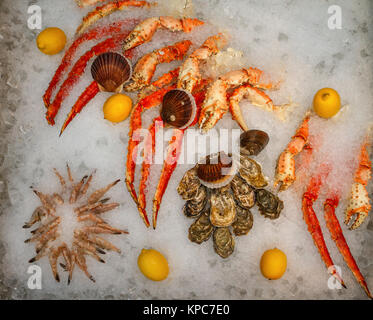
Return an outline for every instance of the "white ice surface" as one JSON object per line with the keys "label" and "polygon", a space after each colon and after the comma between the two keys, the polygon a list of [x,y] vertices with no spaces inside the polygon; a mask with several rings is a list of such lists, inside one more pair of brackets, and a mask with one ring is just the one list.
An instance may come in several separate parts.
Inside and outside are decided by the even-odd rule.
{"label": "white ice surface", "polygon": [[[11,205],[0,217],[0,237],[6,252],[3,263],[4,283],[13,287],[12,296],[32,298],[208,299],[332,299],[365,298],[364,293],[355,280],[329,236],[323,219],[321,207],[324,193],[315,206],[334,263],[341,267],[348,290],[329,290],[327,284],[329,276],[302,218],[300,198],[307,179],[299,179],[291,190],[279,194],[285,205],[280,218],[274,221],[265,220],[254,208],[254,226],[247,236],[237,237],[235,252],[225,261],[215,254],[211,240],[201,245],[193,244],[187,239],[188,228],[192,221],[182,215],[183,201],[175,191],[183,174],[190,166],[178,165],[169,184],[160,209],[157,230],[146,229],[138,215],[137,210],[124,185],[125,161],[128,138],[128,120],[115,126],[103,119],[102,106],[108,94],[100,93],[72,122],[60,139],[57,135],[65,117],[79,94],[91,80],[89,67],[79,83],[62,105],[53,128],[44,119],[45,108],[41,98],[63,55],[49,56],[40,53],[34,43],[38,32],[27,29],[27,2],[17,1],[11,11],[21,22],[3,21],[2,30],[7,27],[20,37],[13,39],[17,44],[9,54],[13,72],[5,76],[9,87],[18,89],[17,94],[10,90],[7,97],[17,108],[2,106],[1,117],[12,128],[7,138],[9,142],[2,169],[6,172],[6,185]],[[321,162],[329,161],[334,169],[327,186],[339,185],[343,195],[337,214],[341,222],[361,140],[372,119],[372,28],[371,21],[372,5],[370,1],[256,1],[238,0],[232,1],[194,1],[195,16],[211,23],[188,35],[172,34],[165,31],[156,34],[153,41],[139,49],[139,55],[162,45],[189,37],[197,45],[216,30],[229,32],[231,38],[230,47],[243,51],[248,65],[266,70],[275,80],[283,80],[280,91],[270,93],[275,103],[287,103],[290,97],[298,106],[293,108],[286,122],[279,121],[274,115],[242,102],[244,117],[250,127],[265,130],[270,136],[270,143],[258,158],[267,176],[273,181],[275,162],[299,124],[316,91],[323,87],[334,87],[341,95],[343,105],[349,105],[333,120],[311,119],[312,140],[321,142],[310,167],[312,173]],[[128,228],[130,235],[112,237],[113,243],[122,249],[122,254],[106,253],[106,264],[100,264],[88,257],[88,268],[97,280],[93,284],[79,271],[75,272],[72,284],[67,287],[64,274],[60,285],[54,281],[46,257],[38,263],[43,269],[43,290],[28,290],[27,262],[33,255],[33,247],[23,241],[30,235],[22,226],[39,202],[29,187],[34,186],[43,191],[57,190],[58,184],[52,171],[53,166],[62,171],[68,161],[77,179],[97,168],[92,187],[100,187],[119,177],[123,181],[108,193],[114,201],[120,202],[121,206],[106,217],[113,226]],[[369,217],[359,230],[349,231],[342,222],[344,234],[369,286],[373,290],[373,227]],[[56,26],[64,29],[70,42],[83,14],[72,0],[60,1],[38,0],[43,12],[43,27]],[[167,257],[170,267],[169,278],[162,282],[150,282],[137,269],[137,257],[143,247],[157,249]],[[260,273],[259,262],[262,252],[273,247],[282,249],[288,257],[288,268],[282,280],[273,281],[265,280]],[[162,0],[163,9],[141,10],[136,9],[114,14],[105,21],[126,17],[143,17],[167,13],[167,0]],[[342,30],[329,30],[327,24],[329,5],[341,5],[343,17]],[[228,113],[218,124],[216,128],[238,128]],[[154,186],[159,176],[160,166],[154,166],[150,179],[150,186]],[[158,113],[156,109],[144,114],[145,124]],[[172,68],[164,65],[156,76]],[[80,50],[80,54],[89,48],[88,44]],[[153,194],[154,188],[150,187],[149,194]]]}

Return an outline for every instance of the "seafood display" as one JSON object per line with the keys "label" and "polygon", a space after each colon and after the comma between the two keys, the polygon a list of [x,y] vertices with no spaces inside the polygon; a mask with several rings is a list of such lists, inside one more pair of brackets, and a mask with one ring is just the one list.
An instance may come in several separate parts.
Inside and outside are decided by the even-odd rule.
{"label": "seafood display", "polygon": [[[261,170],[261,166],[254,160],[243,154],[240,155],[240,162],[238,170],[234,170],[234,160],[229,161],[230,157],[223,152],[219,153],[208,156],[206,160],[187,171],[178,185],[177,192],[186,202],[183,208],[183,212],[186,217],[196,219],[189,228],[189,236],[190,241],[200,244],[213,236],[214,250],[221,258],[226,258],[233,253],[235,244],[234,236],[246,235],[253,226],[253,215],[250,210],[257,203],[260,212],[264,217],[277,220],[284,206],[282,201],[270,191],[263,189],[268,183]],[[241,138],[241,147],[250,151],[256,145],[263,149],[268,142],[258,138],[266,135],[263,131],[260,135],[258,130],[253,130],[242,133]]]}
{"label": "seafood display", "polygon": [[[346,288],[347,278],[333,261],[335,252],[326,244],[325,227],[354,277],[361,294],[373,299],[370,289],[371,279],[366,269],[369,264],[361,256],[367,252],[356,249],[369,243],[360,233],[372,229],[368,214],[372,208],[368,185],[371,179],[371,133],[357,141],[350,132],[355,125],[363,124],[360,118],[346,120],[353,112],[341,104],[342,98],[350,103],[350,97],[341,97],[335,89],[321,88],[314,96],[313,109],[306,107],[300,111],[303,116],[294,133],[288,131],[294,124],[289,111],[291,103],[279,103],[286,95],[304,91],[287,83],[279,93],[280,84],[295,78],[294,69],[304,76],[309,76],[308,65],[328,63],[327,59],[303,62],[301,54],[295,62],[305,68],[282,70],[291,56],[287,51],[296,42],[291,29],[285,29],[289,36],[280,32],[274,43],[284,51],[271,63],[272,56],[261,61],[254,61],[261,53],[240,42],[244,34],[238,26],[226,27],[218,13],[216,21],[211,21],[211,15],[199,11],[193,12],[191,1],[179,4],[146,0],[74,0],[73,7],[80,15],[68,38],[62,29],[51,27],[36,39],[37,53],[46,59],[53,54],[62,57],[42,97],[38,96],[45,113],[44,128],[33,120],[27,127],[23,124],[30,119],[22,115],[19,130],[25,135],[8,154],[22,155],[19,147],[26,138],[38,146],[26,131],[51,129],[60,119],[62,124],[53,146],[65,149],[75,131],[66,130],[73,120],[80,137],[90,130],[94,131],[91,140],[73,146],[81,167],[88,163],[83,157],[106,157],[102,165],[111,166],[110,171],[124,170],[113,160],[116,152],[126,144],[124,176],[97,190],[91,190],[96,170],[76,181],[68,164],[66,177],[54,168],[60,190],[44,191],[30,187],[40,202],[22,228],[31,233],[24,246],[34,245],[28,263],[36,263],[47,256],[54,280],[60,283],[65,273],[67,284],[71,283],[75,269],[80,269],[89,280],[96,282],[89,257],[104,264],[110,250],[121,255],[121,246],[113,241],[113,235],[129,234],[127,230],[115,226],[104,214],[119,208],[119,203],[111,201],[107,193],[121,181],[125,181],[123,200],[128,206],[122,213],[134,215],[133,221],[138,222],[138,214],[146,227],[156,229],[164,211],[173,212],[176,205],[168,187],[179,163],[185,164],[183,156],[201,158],[185,171],[175,190],[183,201],[179,208],[186,220],[190,218],[184,256],[211,239],[204,272],[217,261],[226,268],[231,266],[228,258],[238,256],[236,246],[242,245],[236,237],[248,235],[256,221],[263,220],[274,232],[251,232],[263,246],[262,261],[257,252],[250,252],[250,259],[257,260],[259,279],[263,281],[280,279],[283,275],[298,282],[291,290],[314,281],[301,277],[314,257],[303,255],[303,249],[320,256],[318,267],[326,267],[337,288]],[[136,270],[143,281],[164,281],[173,271],[172,247],[162,249],[160,242],[160,250],[132,244],[130,249],[139,250]],[[78,114],[107,97],[102,109],[105,123],[97,125],[91,117],[87,125]],[[35,164],[32,181],[22,176],[24,185],[43,177],[44,160],[26,158]],[[215,150],[225,150],[229,134],[233,136],[240,133],[238,154]],[[271,47],[262,40],[269,35],[268,30],[252,40],[261,50]],[[9,187],[9,198],[18,200],[17,182]],[[70,100],[72,105],[63,119],[56,118]],[[264,293],[269,297],[282,298],[282,289]],[[280,232],[294,230],[298,232],[297,237],[281,237]],[[32,75],[46,73],[47,67],[40,69],[33,65]],[[133,285],[133,275],[121,278],[122,283]],[[350,156],[343,156],[344,144],[334,147],[340,141],[349,147]],[[267,167],[274,171],[273,180],[263,174]],[[251,286],[256,276],[252,272],[245,275]],[[340,60],[334,54],[332,72],[340,72],[334,65]],[[84,149],[87,144],[100,147],[100,151]],[[245,112],[245,101],[254,108],[250,114]],[[263,26],[250,23],[250,30],[258,31]],[[189,132],[197,149],[189,149]],[[343,229],[355,237],[347,243]],[[123,272],[123,267],[113,268],[113,274]],[[175,286],[174,275],[165,284]],[[200,146],[208,150],[202,159]],[[28,87],[31,102],[36,101]],[[317,216],[322,209],[324,221]],[[351,135],[344,142],[344,132]],[[175,238],[170,231],[165,238]],[[300,291],[292,296],[301,296],[305,291]],[[342,204],[342,217],[337,209]],[[239,42],[238,48],[228,47]],[[288,228],[287,220],[295,224]],[[220,281],[216,272],[214,282]],[[280,77],[272,80],[270,74]],[[13,84],[11,77],[6,84]]]}
{"label": "seafood display", "polygon": [[[23,228],[30,228],[36,225],[36,228],[30,231],[32,235],[24,243],[35,243],[35,247],[36,255],[28,261],[31,263],[35,262],[44,257],[48,257],[53,275],[56,281],[60,283],[60,278],[58,270],[58,262],[60,258],[64,261],[60,265],[68,274],[68,284],[71,282],[75,266],[82,270],[91,281],[95,282],[94,277],[89,273],[86,259],[87,255],[104,264],[105,262],[100,255],[105,254],[105,250],[121,253],[121,250],[100,235],[109,234],[115,235],[128,234],[128,231],[119,229],[112,226],[102,218],[102,214],[116,208],[120,205],[115,202],[108,202],[110,198],[104,198],[105,194],[121,180],[116,180],[108,185],[89,194],[88,192],[94,173],[85,176],[78,181],[75,181],[68,165],[67,164],[68,182],[55,168],[54,171],[60,183],[62,191],[58,193],[49,194],[43,193],[35,189],[33,190],[40,200],[41,204],[34,211],[29,221],[24,224]],[[60,208],[67,200],[71,206],[75,206],[72,213],[68,213],[72,215],[78,226],[73,231],[73,237],[70,244],[59,240],[64,231],[62,226],[65,219],[71,220],[71,217],[66,217],[67,213],[65,212]]]}

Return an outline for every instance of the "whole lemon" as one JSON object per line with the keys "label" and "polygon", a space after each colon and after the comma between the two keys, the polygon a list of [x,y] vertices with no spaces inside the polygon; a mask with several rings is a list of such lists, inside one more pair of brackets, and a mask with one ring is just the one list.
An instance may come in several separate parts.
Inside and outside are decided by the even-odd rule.
{"label": "whole lemon", "polygon": [[40,51],[48,55],[53,55],[59,53],[65,47],[66,41],[66,36],[63,30],[60,29],[55,27],[45,28],[42,32],[40,32],[36,40],[37,46],[38,47]]}
{"label": "whole lemon", "polygon": [[341,106],[340,97],[337,91],[331,88],[323,88],[318,91],[315,95],[313,101],[313,107],[316,114],[321,117],[326,118],[330,118],[339,112]]}
{"label": "whole lemon", "polygon": [[278,279],[282,277],[286,270],[287,264],[287,259],[285,253],[275,247],[274,249],[266,250],[263,254],[260,261],[260,268],[262,273],[265,278],[272,280]]}
{"label": "whole lemon", "polygon": [[165,257],[161,253],[156,250],[152,249],[142,249],[137,261],[140,271],[148,278],[154,281],[159,281],[163,280],[167,278],[169,272],[169,268],[168,263]]}
{"label": "whole lemon", "polygon": [[131,111],[132,107],[132,101],[130,97],[124,94],[118,94],[113,95],[107,99],[103,107],[104,118],[112,122],[117,123],[122,121],[126,119],[129,115]]}

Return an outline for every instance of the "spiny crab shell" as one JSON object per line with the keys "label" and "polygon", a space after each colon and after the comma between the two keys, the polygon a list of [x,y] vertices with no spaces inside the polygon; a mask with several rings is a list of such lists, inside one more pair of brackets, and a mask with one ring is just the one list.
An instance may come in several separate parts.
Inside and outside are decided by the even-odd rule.
{"label": "spiny crab shell", "polygon": [[270,219],[274,219],[278,218],[283,208],[283,202],[276,196],[269,191],[262,188],[269,183],[263,174],[259,163],[245,155],[241,153],[239,161],[241,165],[235,175],[223,186],[218,188],[214,187],[210,188],[199,179],[198,174],[198,164],[194,167],[186,172],[180,182],[177,191],[184,200],[187,200],[183,208],[183,212],[187,217],[196,219],[189,228],[189,236],[190,241],[200,244],[210,239],[213,234],[213,246],[216,253],[223,258],[229,257],[234,251],[235,244],[234,236],[246,235],[251,229],[253,225],[253,216],[250,210],[257,203],[261,214]]}

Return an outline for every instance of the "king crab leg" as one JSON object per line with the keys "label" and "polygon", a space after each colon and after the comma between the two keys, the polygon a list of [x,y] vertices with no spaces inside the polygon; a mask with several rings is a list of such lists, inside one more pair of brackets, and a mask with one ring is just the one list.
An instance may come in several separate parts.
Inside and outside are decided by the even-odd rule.
{"label": "king crab leg", "polygon": [[188,40],[184,40],[176,43],[172,45],[157,49],[145,55],[137,61],[131,80],[133,82],[129,84],[124,87],[124,91],[138,91],[149,85],[153,76],[155,71],[158,64],[167,63],[176,60],[182,60],[192,43],[192,42]]}
{"label": "king crab leg", "polygon": [[320,174],[312,177],[306,191],[303,195],[302,201],[302,205],[303,217],[308,227],[308,230],[310,233],[323,261],[328,269],[336,279],[340,282],[342,286],[346,288],[346,287],[341,277],[334,267],[334,264],[331,258],[323,236],[321,228],[317,217],[315,212],[312,207],[314,202],[317,200],[322,183],[322,180],[325,179],[328,173],[327,170],[323,170]]}
{"label": "king crab leg", "polygon": [[371,178],[371,162],[369,158],[368,150],[369,142],[364,142],[361,148],[358,167],[355,173],[354,178],[354,182],[351,188],[349,203],[345,213],[345,220],[344,222],[347,226],[351,220],[353,216],[357,216],[355,220],[350,227],[351,231],[357,228],[364,222],[371,208],[369,196],[366,187],[368,183]]}
{"label": "king crab leg", "polygon": [[364,290],[369,298],[373,299],[365,280],[359,269],[353,256],[349,248],[345,239],[341,228],[338,220],[335,214],[335,210],[338,205],[339,201],[339,195],[335,194],[330,194],[324,203],[324,216],[326,223],[328,229],[332,238],[336,244],[346,263],[354,275],[356,279]]}
{"label": "king crab leg", "polygon": [[72,108],[69,113],[60,131],[60,132],[59,136],[61,136],[64,131],[77,114],[79,114],[81,111],[88,103],[90,101],[100,92],[99,87],[96,81],[93,81],[83,92],[77,100]]}
{"label": "king crab leg", "polygon": [[124,53],[130,49],[138,46],[151,40],[155,32],[160,28],[164,28],[169,30],[173,32],[182,31],[187,33],[191,31],[196,27],[200,25],[204,24],[204,22],[197,19],[179,19],[171,17],[164,17],[156,17],[148,18],[144,20],[134,28],[128,36],[124,41],[122,49]]}
{"label": "king crab leg", "polygon": [[296,178],[295,173],[295,162],[294,157],[302,151],[308,144],[309,130],[309,125],[310,115],[311,114],[307,113],[300,127],[299,127],[284,151],[280,155],[277,161],[275,178],[274,187],[277,187],[279,184],[279,191],[284,191],[295,182]]}
{"label": "king crab leg", "polygon": [[233,120],[236,120],[239,125],[243,131],[249,130],[242,116],[241,110],[239,104],[239,103],[243,97],[249,100],[251,104],[265,109],[269,111],[282,111],[284,106],[278,106],[274,105],[272,100],[266,93],[259,89],[249,84],[246,84],[235,89],[229,100],[229,107]]}
{"label": "king crab leg", "polygon": [[[162,101],[164,95],[169,91],[177,87],[169,84],[178,76],[178,68],[163,75],[149,86],[153,88],[158,89],[140,100],[133,109],[131,113],[130,122],[129,138],[128,147],[126,167],[126,179],[125,179],[127,188],[135,202],[138,206],[138,198],[134,186],[134,178],[136,165],[137,151],[137,147],[140,142],[138,139],[134,139],[134,134],[141,128],[142,124],[141,115],[144,110],[158,106]],[[141,215],[147,228],[150,224],[146,215]]]}
{"label": "king crab leg", "polygon": [[118,10],[121,11],[129,7],[150,7],[152,4],[146,1],[119,0],[107,3],[101,6],[96,7],[93,11],[89,12],[83,19],[82,22],[77,29],[76,32],[77,35],[80,35],[93,24],[98,21],[98,20],[107,16]]}
{"label": "king crab leg", "polygon": [[144,148],[144,153],[141,171],[141,176],[139,188],[138,207],[141,216],[147,216],[146,209],[146,202],[147,182],[150,171],[150,167],[153,162],[155,150],[155,141],[156,131],[158,128],[157,123],[162,123],[163,128],[163,122],[161,117],[156,117],[153,121],[148,130],[148,134],[145,139]]}

